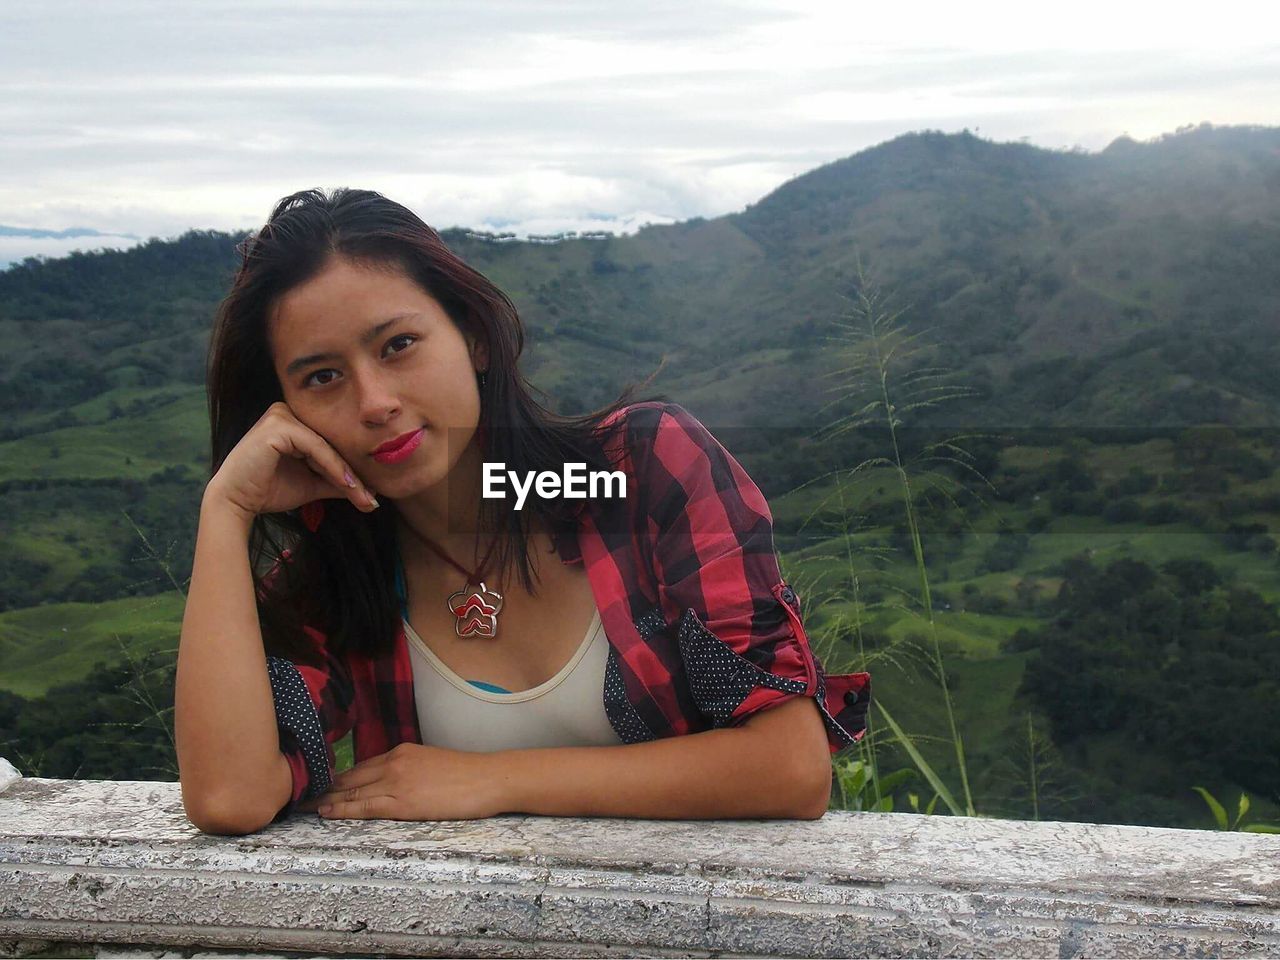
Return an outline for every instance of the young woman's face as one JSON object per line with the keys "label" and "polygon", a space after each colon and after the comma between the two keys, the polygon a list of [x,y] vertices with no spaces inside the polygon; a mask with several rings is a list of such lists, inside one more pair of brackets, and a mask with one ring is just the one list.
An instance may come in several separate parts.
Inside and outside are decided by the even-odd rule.
{"label": "young woman's face", "polygon": [[[488,366],[484,345],[472,346],[437,301],[396,266],[369,267],[335,255],[318,276],[283,295],[268,321],[268,341],[285,401],[300,421],[328,441],[376,493],[397,500],[440,482],[453,469],[474,434],[481,410],[475,374]],[[423,427],[421,441],[411,454],[392,462],[373,456],[380,445],[416,431]]]}

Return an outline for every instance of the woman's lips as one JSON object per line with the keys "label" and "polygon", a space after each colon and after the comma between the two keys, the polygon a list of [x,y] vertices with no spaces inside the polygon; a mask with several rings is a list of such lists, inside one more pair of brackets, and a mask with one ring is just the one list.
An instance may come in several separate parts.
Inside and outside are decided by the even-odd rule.
{"label": "woman's lips", "polygon": [[408,458],[421,443],[425,430],[420,428],[405,441],[393,449],[373,454],[373,458],[380,463],[388,464],[400,462]]}

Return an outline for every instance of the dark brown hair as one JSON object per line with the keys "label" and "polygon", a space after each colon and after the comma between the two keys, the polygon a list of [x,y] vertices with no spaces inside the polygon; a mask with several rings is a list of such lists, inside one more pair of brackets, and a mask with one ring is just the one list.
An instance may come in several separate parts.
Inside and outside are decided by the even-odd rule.
{"label": "dark brown hair", "polygon": [[[335,254],[366,265],[397,267],[437,301],[463,334],[487,344],[489,361],[481,396],[482,456],[519,472],[562,469],[566,462],[583,462],[591,469],[612,469],[599,429],[602,421],[628,403],[636,389],[654,378],[629,386],[619,398],[600,410],[578,417],[560,416],[538,403],[517,365],[526,337],[515,305],[498,287],[448,249],[436,231],[407,208],[369,190],[339,188],[328,194],[313,188],[280,199],[266,224],[239,245],[243,260],[230,291],[217,310],[209,348],[207,384],[211,433],[211,477],[271,404],[284,399],[268,346],[267,324],[272,308],[284,294],[317,275]],[[366,515],[345,499],[326,499],[324,521],[313,534],[303,525],[299,510],[256,516],[251,530],[249,551],[266,651],[301,662],[315,659],[314,647],[301,631],[308,623],[326,632],[328,653],[339,656],[350,648],[371,655],[389,653],[401,615],[395,589],[395,505],[384,498],[380,508]],[[573,521],[568,501],[530,498],[522,511],[514,510],[511,499],[482,500],[481,528],[499,531],[495,570],[508,571],[514,565],[526,590],[535,591],[529,560],[529,525],[534,515],[561,531]]]}

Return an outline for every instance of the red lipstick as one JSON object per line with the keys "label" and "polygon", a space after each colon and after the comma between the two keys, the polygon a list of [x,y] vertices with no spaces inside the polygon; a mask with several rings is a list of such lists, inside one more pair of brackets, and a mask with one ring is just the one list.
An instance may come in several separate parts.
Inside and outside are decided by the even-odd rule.
{"label": "red lipstick", "polygon": [[401,435],[380,445],[372,454],[373,458],[380,463],[397,463],[407,459],[420,444],[425,431],[423,427]]}

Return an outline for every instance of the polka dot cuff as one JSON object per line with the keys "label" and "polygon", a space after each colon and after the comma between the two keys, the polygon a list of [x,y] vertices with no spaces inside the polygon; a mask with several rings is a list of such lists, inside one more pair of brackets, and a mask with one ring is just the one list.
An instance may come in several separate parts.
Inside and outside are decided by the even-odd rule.
{"label": "polka dot cuff", "polygon": [[294,664],[280,657],[268,656],[267,660],[277,719],[283,741],[287,736],[301,748],[309,776],[310,786],[301,799],[306,801],[325,792],[330,786],[329,750],[317,710],[301,674]]}

